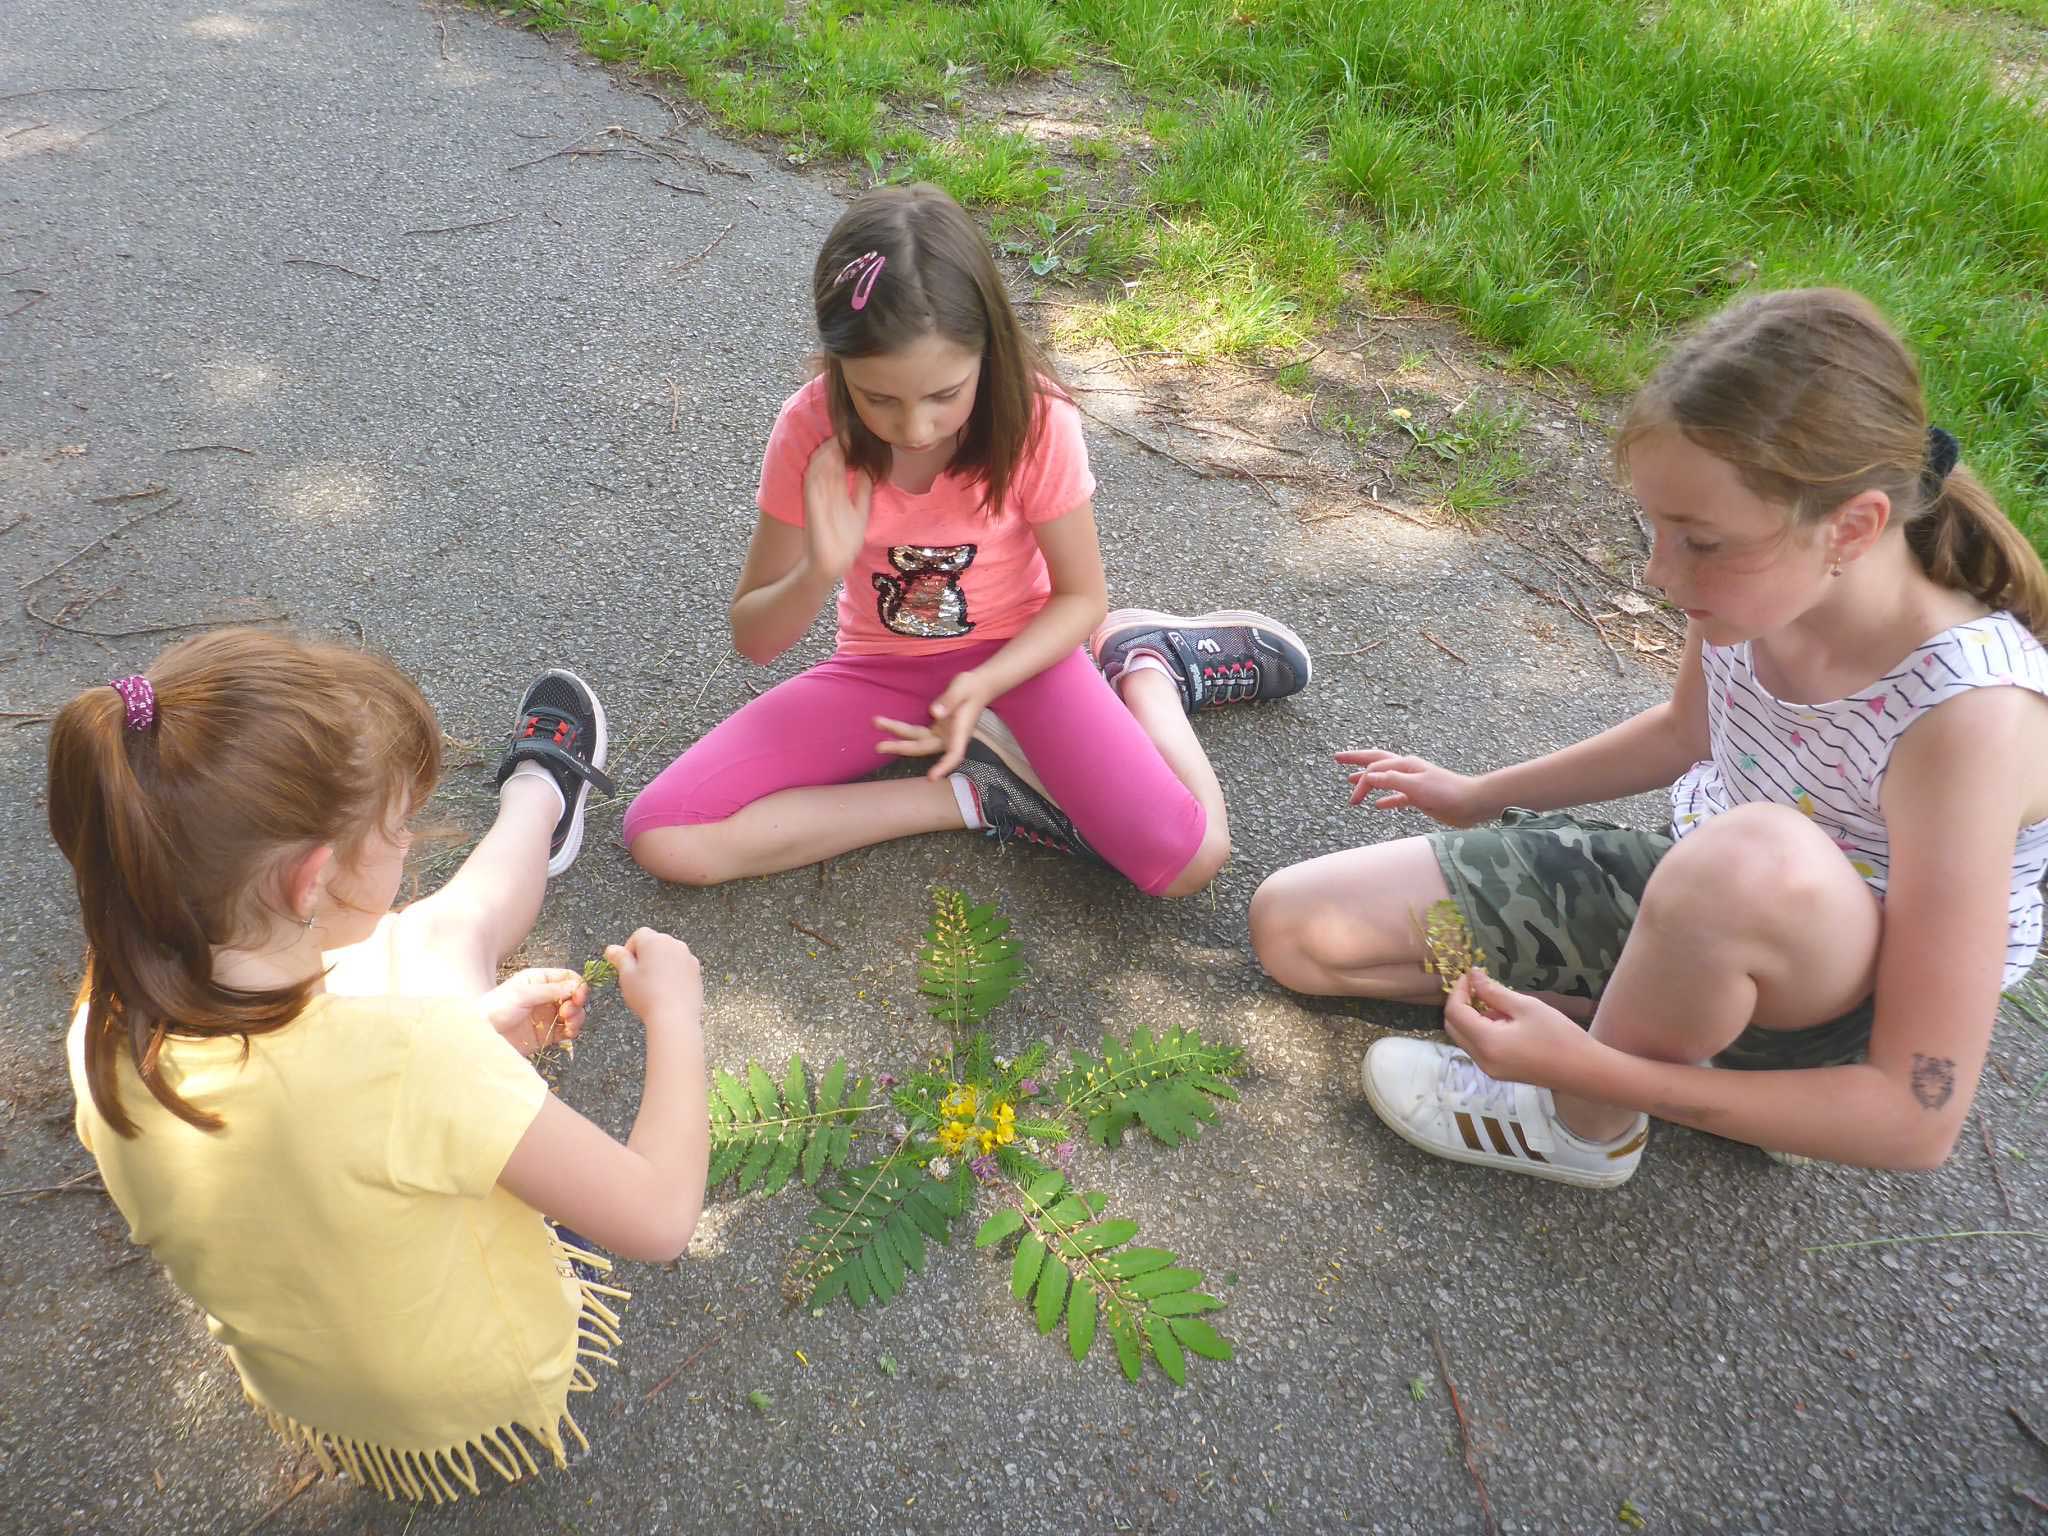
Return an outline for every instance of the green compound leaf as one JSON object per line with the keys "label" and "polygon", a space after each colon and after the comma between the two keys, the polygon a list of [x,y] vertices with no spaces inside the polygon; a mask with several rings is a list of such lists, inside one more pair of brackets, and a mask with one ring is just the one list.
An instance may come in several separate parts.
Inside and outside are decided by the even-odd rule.
{"label": "green compound leaf", "polygon": [[1091,1346],[1095,1336],[1098,1313],[1096,1292],[1093,1284],[1085,1278],[1075,1282],[1068,1310],[1068,1339],[1071,1356],[1077,1362],[1083,1359]]}
{"label": "green compound leaf", "polygon": [[1011,1207],[1004,1207],[993,1214],[982,1224],[976,1235],[975,1244],[976,1248],[984,1248],[1000,1242],[1020,1230],[1024,1224],[1024,1218],[1019,1211]]}
{"label": "green compound leaf", "polygon": [[1047,1252],[1044,1240],[1034,1233],[1025,1237],[1019,1244],[1013,1262],[1011,1281],[1012,1293],[1018,1301],[1025,1301],[1029,1296]]}
{"label": "green compound leaf", "polygon": [[1067,1299],[1069,1284],[1068,1270],[1063,1263],[1053,1260],[1042,1265],[1037,1287],[1036,1316],[1038,1330],[1041,1335],[1049,1334],[1058,1323]]}
{"label": "green compound leaf", "polygon": [[1128,1379],[1137,1381],[1148,1356],[1175,1385],[1185,1384],[1187,1353],[1228,1359],[1229,1344],[1193,1314],[1219,1309],[1222,1303],[1197,1289],[1203,1278],[1199,1271],[1177,1263],[1171,1251],[1152,1247],[1125,1247],[1138,1233],[1138,1223],[1126,1218],[1100,1218],[1105,1198],[1098,1192],[1067,1192],[1063,1179],[1037,1177],[1026,1187],[1013,1185],[1019,1206],[1003,1208],[982,1224],[976,1245],[994,1249],[1018,1235],[1010,1279],[1014,1299],[1029,1306],[1040,1335],[1053,1333],[1065,1315],[1067,1350],[1077,1362],[1085,1357],[1105,1324],[1112,1336],[1120,1367]]}
{"label": "green compound leaf", "polygon": [[1240,1049],[1206,1044],[1195,1031],[1176,1027],[1157,1039],[1142,1027],[1134,1030],[1128,1043],[1105,1035],[1100,1059],[1076,1051],[1069,1072],[1055,1086],[1055,1094],[1085,1122],[1089,1138],[1102,1146],[1120,1147],[1124,1132],[1136,1122],[1169,1147],[1198,1137],[1203,1125],[1217,1119],[1210,1097],[1236,1098],[1225,1077],[1243,1069]]}
{"label": "green compound leaf", "polygon": [[818,1308],[843,1295],[856,1307],[890,1302],[900,1293],[909,1275],[925,1271],[927,1238],[943,1243],[949,1240],[948,1226],[964,1212],[952,1179],[936,1180],[899,1153],[880,1162],[840,1172],[818,1188],[819,1204],[797,1246],[797,1254],[784,1281],[784,1298]]}
{"label": "green compound leaf", "polygon": [[1227,1361],[1234,1358],[1234,1347],[1209,1324],[1194,1318],[1178,1318],[1172,1320],[1169,1326],[1176,1339],[1189,1350],[1205,1358],[1217,1361]]}
{"label": "green compound leaf", "polygon": [[[936,887],[933,892],[933,915],[921,956],[919,992],[932,1000],[932,1012],[958,1039],[964,1031],[976,1027],[1020,985],[1023,969],[1014,944],[1003,938],[1010,924],[998,915],[992,903],[972,908],[959,892]],[[986,1068],[976,1076],[987,1079]]]}
{"label": "green compound leaf", "polygon": [[[709,1100],[710,1140],[707,1192],[738,1176],[740,1192],[777,1193],[795,1176],[812,1186],[830,1169],[843,1167],[850,1159],[854,1121],[870,1107],[866,1080],[855,1080],[851,1095],[845,1093],[849,1067],[842,1059],[832,1063],[814,1103],[808,1084],[808,1070],[800,1057],[789,1059],[779,1086],[758,1063],[747,1062],[743,1078],[722,1068],[714,1070]],[[843,1097],[845,1103],[827,1103]]]}

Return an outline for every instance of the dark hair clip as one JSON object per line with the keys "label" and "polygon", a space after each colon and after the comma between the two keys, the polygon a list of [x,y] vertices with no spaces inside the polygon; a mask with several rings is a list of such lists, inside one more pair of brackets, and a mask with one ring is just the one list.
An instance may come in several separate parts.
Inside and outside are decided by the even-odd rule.
{"label": "dark hair clip", "polygon": [[1959,441],[1950,431],[1937,425],[1930,425],[1927,432],[1926,459],[1922,479],[1922,489],[1928,501],[1938,498],[1942,486],[1958,463],[1960,455]]}

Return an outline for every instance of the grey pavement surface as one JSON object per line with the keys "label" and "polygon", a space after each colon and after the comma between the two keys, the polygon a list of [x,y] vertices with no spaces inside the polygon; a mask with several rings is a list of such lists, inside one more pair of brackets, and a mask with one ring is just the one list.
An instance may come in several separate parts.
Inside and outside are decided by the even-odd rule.
{"label": "grey pavement surface", "polygon": [[[1346,810],[1329,751],[1392,742],[1471,767],[1571,740],[1658,695],[1654,673],[1621,677],[1579,635],[1534,648],[1489,545],[1368,515],[1309,527],[1241,482],[1206,481],[1095,433],[1105,551],[1120,601],[1274,608],[1327,653],[1394,636],[1366,657],[1328,657],[1302,699],[1203,723],[1232,802],[1237,855],[1210,898],[1161,905],[1074,863],[939,836],[708,894],[657,888],[617,847],[615,806],[548,903],[525,958],[574,963],[641,922],[673,928],[704,957],[714,1060],[847,1057],[885,1071],[926,1053],[909,955],[934,880],[1005,902],[1035,978],[994,1023],[999,1039],[1088,1043],[1102,1028],[1191,1022],[1248,1050],[1244,1097],[1194,1147],[1083,1154],[1076,1176],[1217,1280],[1240,1359],[1131,1389],[1102,1357],[1075,1367],[1010,1302],[1003,1266],[955,1245],[887,1311],[785,1314],[775,1284],[809,1204],[801,1194],[716,1204],[678,1268],[631,1267],[626,1364],[579,1413],[595,1444],[571,1473],[436,1512],[322,1482],[267,1518],[263,1531],[1480,1531],[1482,1514],[1427,1333],[1438,1329],[1503,1530],[1611,1532],[1627,1499],[1656,1531],[2008,1531],[2036,1517],[2010,1489],[2048,1486],[2048,1457],[2020,1437],[2007,1405],[2048,1427],[2039,1244],[1980,1239],[1803,1255],[1825,1241],[2045,1224],[2040,1121],[2019,1112],[2042,1051],[2002,1030],[1977,1114],[2034,1158],[2005,1162],[2009,1217],[1972,1123],[1950,1166],[1923,1178],[1774,1167],[1753,1150],[1664,1127],[1631,1185],[1599,1195],[1429,1161],[1376,1125],[1355,1078],[1370,1020],[1280,994],[1248,957],[1245,906],[1262,874],[1288,861],[1418,825]],[[803,374],[806,270],[837,203],[770,157],[691,133],[662,152],[529,160],[615,125],[662,144],[669,113],[556,43],[405,0],[124,0],[99,8],[7,0],[0,33],[0,313],[0,589],[75,627],[0,613],[0,706],[29,711],[147,661],[164,625],[267,613],[387,649],[482,760],[533,669],[567,662],[604,690],[630,784],[749,696],[721,625],[772,412]],[[200,1324],[97,1194],[0,1203],[0,1529],[29,1532],[242,1532],[291,1490],[300,1469],[258,1426]],[[0,1055],[0,1188],[49,1184],[79,1169],[59,1049],[79,949],[67,877],[41,824],[42,728],[0,720],[8,1001]],[[601,1001],[564,1093],[620,1131],[636,1105],[640,1045],[630,1017]],[[20,584],[157,503],[104,501],[156,483],[178,498],[40,584]],[[479,765],[453,769],[441,805],[473,834],[489,802]],[[1471,661],[1467,668],[1413,636],[1425,623]],[[822,627],[777,675],[823,654]]]}

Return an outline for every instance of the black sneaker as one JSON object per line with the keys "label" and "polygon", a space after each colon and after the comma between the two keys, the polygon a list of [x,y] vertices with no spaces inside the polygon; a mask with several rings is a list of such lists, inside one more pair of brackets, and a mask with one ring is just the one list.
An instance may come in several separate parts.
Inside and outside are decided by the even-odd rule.
{"label": "black sneaker", "polygon": [[530,760],[541,764],[562,791],[565,808],[552,836],[547,873],[551,877],[568,870],[581,848],[586,800],[593,785],[608,796],[616,787],[602,771],[608,749],[605,712],[593,691],[573,673],[551,669],[530,685],[521,701],[513,733],[493,781],[501,787],[519,763]]}
{"label": "black sneaker", "polygon": [[1296,633],[1268,616],[1251,611],[1223,610],[1191,617],[1131,607],[1109,613],[1088,640],[1089,654],[1114,686],[1135,651],[1147,651],[1159,656],[1180,688],[1187,713],[1231,703],[1284,698],[1301,690],[1309,683],[1313,664],[1304,644]]}
{"label": "black sneaker", "polygon": [[973,790],[987,835],[1002,841],[1022,841],[1093,859],[1100,859],[1045,790],[1011,731],[991,711],[983,710],[958,771],[966,777]]}

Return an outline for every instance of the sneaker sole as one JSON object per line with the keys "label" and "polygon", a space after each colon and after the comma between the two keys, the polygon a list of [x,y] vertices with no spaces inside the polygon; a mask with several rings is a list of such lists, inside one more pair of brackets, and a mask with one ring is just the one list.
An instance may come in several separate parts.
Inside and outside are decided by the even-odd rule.
{"label": "sneaker sole", "polygon": [[1476,1152],[1464,1147],[1451,1148],[1426,1139],[1408,1128],[1381,1099],[1366,1064],[1361,1061],[1360,1075],[1367,1100],[1384,1125],[1409,1144],[1440,1159],[1501,1170],[1584,1188],[1613,1189],[1625,1183],[1635,1170],[1634,1166],[1619,1177],[1605,1176],[1552,1163],[1536,1163],[1488,1152]]}
{"label": "sneaker sole", "polygon": [[[580,852],[584,832],[586,807],[591,786],[587,780],[579,779],[568,834],[561,849],[550,857],[546,874],[551,878],[566,871],[574,862]],[[601,769],[606,765],[608,747],[608,729],[605,711],[596,693],[577,675],[564,669],[556,668],[549,670],[569,680],[589,699],[594,715],[595,731],[590,760],[593,767]]]}
{"label": "sneaker sole", "polygon": [[1281,638],[1294,647],[1303,658],[1304,665],[1301,686],[1304,691],[1312,680],[1313,659],[1309,649],[1296,632],[1268,615],[1250,610],[1219,610],[1192,616],[1140,608],[1125,608],[1109,612],[1091,637],[1089,648],[1091,660],[1100,665],[1102,652],[1119,634],[1127,631],[1162,628],[1189,628],[1205,625],[1241,625],[1265,630]]}
{"label": "sneaker sole", "polygon": [[991,710],[985,709],[976,725],[975,735],[987,745],[1009,771],[1050,804],[1058,805],[1033,769],[1020,744],[1005,723]]}

